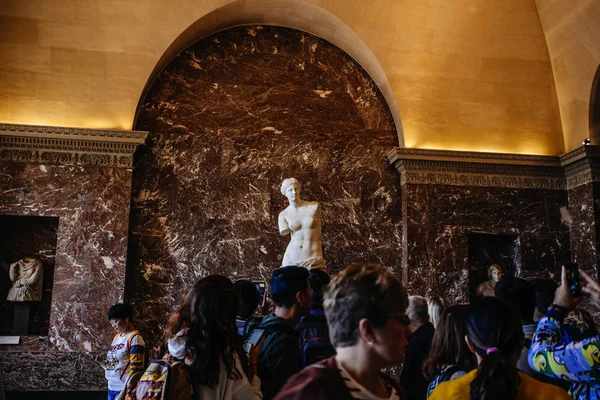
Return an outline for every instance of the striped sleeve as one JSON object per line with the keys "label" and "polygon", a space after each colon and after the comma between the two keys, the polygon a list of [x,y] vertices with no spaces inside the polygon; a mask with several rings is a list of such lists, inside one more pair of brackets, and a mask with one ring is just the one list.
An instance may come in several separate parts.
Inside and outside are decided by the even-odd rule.
{"label": "striped sleeve", "polygon": [[127,374],[129,376],[136,372],[144,370],[145,358],[145,343],[141,335],[137,334],[131,340],[131,344],[129,352],[129,368]]}

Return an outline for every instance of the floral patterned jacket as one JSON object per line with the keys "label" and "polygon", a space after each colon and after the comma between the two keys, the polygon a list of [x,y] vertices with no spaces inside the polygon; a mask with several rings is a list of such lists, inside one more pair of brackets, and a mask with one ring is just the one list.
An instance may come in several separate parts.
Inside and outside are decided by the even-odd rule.
{"label": "floral patterned jacket", "polygon": [[562,322],[566,313],[549,309],[548,316],[540,320],[528,354],[528,360],[531,367],[535,370],[546,375],[571,382],[569,392],[573,399],[586,400],[600,400],[600,335],[566,344],[560,344],[562,332]]}

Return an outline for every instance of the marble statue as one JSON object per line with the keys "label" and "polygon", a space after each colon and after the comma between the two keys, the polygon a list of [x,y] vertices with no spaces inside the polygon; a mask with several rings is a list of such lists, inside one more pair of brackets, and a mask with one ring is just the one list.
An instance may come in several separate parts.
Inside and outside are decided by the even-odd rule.
{"label": "marble statue", "polygon": [[495,294],[495,287],[497,283],[501,280],[503,276],[503,272],[501,268],[498,264],[492,264],[488,269],[488,276],[489,280],[478,285],[476,292],[476,296],[493,297]]}
{"label": "marble statue", "polygon": [[7,301],[18,302],[23,302],[42,301],[43,264],[40,260],[32,257],[26,257],[10,265],[9,272],[10,279],[13,283],[7,297]]}
{"label": "marble statue", "polygon": [[278,219],[280,235],[285,236],[290,234],[291,238],[284,255],[282,262],[282,267],[294,265],[304,267],[308,269],[315,268],[325,268],[325,261],[322,254],[321,211],[320,206],[318,202],[305,201],[300,198],[301,187],[299,181],[295,178],[288,178],[283,181],[281,185],[281,193],[286,196],[289,202],[289,206],[280,213]]}

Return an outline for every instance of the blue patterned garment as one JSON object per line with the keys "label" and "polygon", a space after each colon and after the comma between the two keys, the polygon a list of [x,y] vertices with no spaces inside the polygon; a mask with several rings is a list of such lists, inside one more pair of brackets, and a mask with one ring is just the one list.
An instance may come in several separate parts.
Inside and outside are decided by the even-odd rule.
{"label": "blue patterned garment", "polygon": [[429,383],[427,391],[427,398],[431,395],[436,387],[441,383],[445,382],[450,381],[463,376],[467,374],[467,372],[454,365],[443,365],[438,375]]}
{"label": "blue patterned garment", "polygon": [[572,383],[569,389],[572,398],[579,400],[600,400],[600,336],[595,336],[584,340],[563,344],[562,318],[545,317],[540,320],[528,354],[528,360],[531,367],[535,370],[548,376],[568,381]]}

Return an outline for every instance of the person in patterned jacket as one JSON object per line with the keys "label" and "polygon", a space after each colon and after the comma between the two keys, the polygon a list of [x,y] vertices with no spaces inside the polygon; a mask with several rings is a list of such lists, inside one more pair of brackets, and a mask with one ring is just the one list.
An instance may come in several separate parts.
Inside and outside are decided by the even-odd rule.
{"label": "person in patterned jacket", "polygon": [[[563,323],[570,310],[574,309],[581,299],[573,296],[570,291],[565,269],[563,266],[560,286],[556,292],[553,305],[548,308],[546,316],[540,320],[532,341],[528,356],[529,363],[532,368],[546,375],[571,382],[569,393],[573,399],[582,400],[593,400],[600,399],[600,335],[585,339],[564,344],[563,340]],[[600,307],[600,285],[583,271],[579,270],[583,292],[589,293],[591,302]]]}

